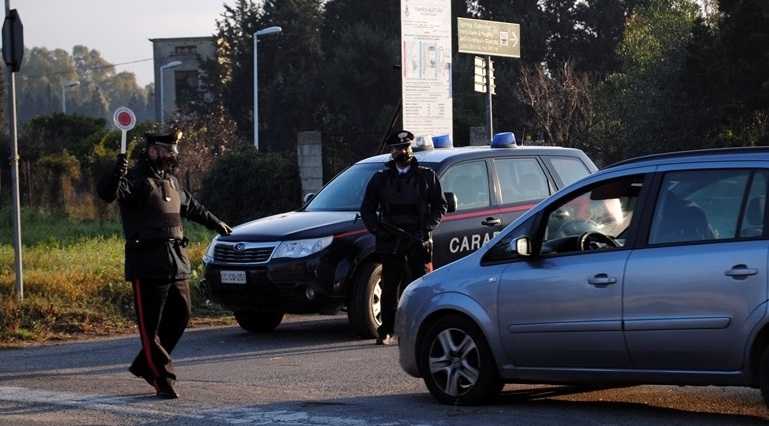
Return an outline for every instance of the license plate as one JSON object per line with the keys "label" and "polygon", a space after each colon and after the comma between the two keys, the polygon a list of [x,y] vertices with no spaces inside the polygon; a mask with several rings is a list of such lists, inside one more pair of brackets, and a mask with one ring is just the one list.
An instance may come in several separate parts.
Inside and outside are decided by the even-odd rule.
{"label": "license plate", "polygon": [[220,271],[221,283],[226,284],[245,284],[247,283],[245,271]]}

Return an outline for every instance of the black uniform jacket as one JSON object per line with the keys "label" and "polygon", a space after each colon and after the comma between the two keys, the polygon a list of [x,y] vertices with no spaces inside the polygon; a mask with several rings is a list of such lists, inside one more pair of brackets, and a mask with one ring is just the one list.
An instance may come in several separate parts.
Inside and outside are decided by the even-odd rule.
{"label": "black uniform jacket", "polygon": [[431,233],[439,224],[447,209],[447,203],[436,175],[432,169],[419,166],[417,160],[413,157],[408,173],[400,175],[393,161],[386,163],[384,169],[376,173],[369,181],[361,207],[361,217],[367,229],[376,236],[376,250],[380,253],[391,253],[399,242],[395,236],[381,228],[382,221],[394,225],[406,231],[413,236],[426,242],[431,240]]}
{"label": "black uniform jacket", "polygon": [[[190,278],[191,266],[184,247],[186,243],[180,218],[185,218],[199,223],[213,230],[221,221],[193,198],[191,194],[180,187],[176,177],[166,172],[156,170],[146,161],[141,161],[124,176],[112,174],[102,177],[97,188],[99,196],[107,202],[118,200],[126,243],[125,248],[125,278],[130,281],[137,279],[156,279],[179,280]],[[171,208],[164,207],[164,201],[168,202]]]}

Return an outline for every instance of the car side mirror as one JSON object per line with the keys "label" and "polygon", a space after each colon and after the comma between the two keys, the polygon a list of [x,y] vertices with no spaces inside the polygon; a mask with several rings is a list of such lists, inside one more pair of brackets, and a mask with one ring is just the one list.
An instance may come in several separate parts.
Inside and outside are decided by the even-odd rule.
{"label": "car side mirror", "polygon": [[457,200],[456,195],[452,192],[444,192],[444,195],[447,201],[447,213],[452,213],[456,211],[457,204]]}
{"label": "car side mirror", "polygon": [[315,196],[317,194],[313,193],[307,193],[303,198],[304,204],[306,204],[310,202]]}
{"label": "car side mirror", "polygon": [[515,242],[516,251],[519,256],[527,257],[531,257],[533,253],[532,247],[532,243],[531,239],[527,236],[523,236],[516,239]]}

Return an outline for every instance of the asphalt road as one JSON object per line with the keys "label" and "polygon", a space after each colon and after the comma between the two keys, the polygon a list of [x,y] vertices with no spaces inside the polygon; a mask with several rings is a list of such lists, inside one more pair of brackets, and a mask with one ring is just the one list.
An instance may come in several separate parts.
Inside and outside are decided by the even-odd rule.
{"label": "asphalt road", "polygon": [[411,378],[399,369],[396,347],[376,347],[371,340],[358,340],[352,337],[343,317],[296,317],[281,325],[274,333],[260,336],[249,334],[236,327],[228,327],[188,330],[175,353],[181,400],[157,400],[148,385],[125,370],[139,348],[138,336],[132,336],[0,351],[0,425],[138,424],[145,425],[279,424],[284,425],[453,425],[502,424],[543,425],[561,424],[578,425],[613,424],[740,425],[769,423],[769,414],[757,390],[740,388],[645,386],[584,391],[570,387],[508,385],[493,404],[481,407],[455,407],[439,405],[432,399],[419,379]]}

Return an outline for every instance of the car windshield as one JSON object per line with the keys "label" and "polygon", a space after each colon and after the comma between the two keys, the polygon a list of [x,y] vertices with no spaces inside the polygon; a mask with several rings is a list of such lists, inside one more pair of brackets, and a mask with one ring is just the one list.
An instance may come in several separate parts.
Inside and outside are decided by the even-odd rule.
{"label": "car windshield", "polygon": [[359,211],[361,206],[366,187],[370,179],[376,171],[382,169],[384,163],[365,163],[353,165],[349,168],[337,176],[322,189],[311,201],[306,207],[304,211]]}

